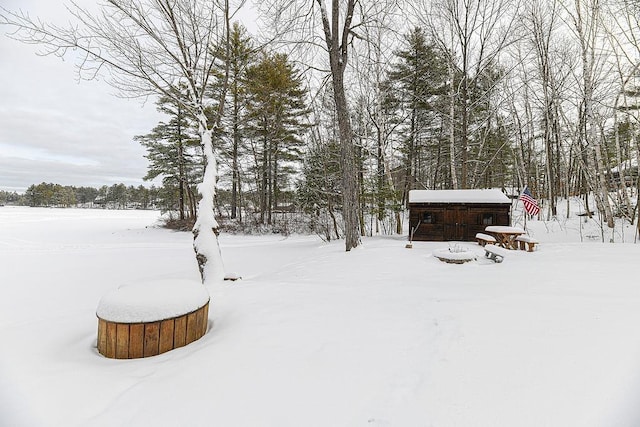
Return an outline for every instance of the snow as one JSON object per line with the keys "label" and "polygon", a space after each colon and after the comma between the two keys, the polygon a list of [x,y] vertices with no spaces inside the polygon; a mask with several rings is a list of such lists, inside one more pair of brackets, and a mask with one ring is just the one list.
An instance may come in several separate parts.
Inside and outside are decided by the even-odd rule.
{"label": "snow", "polygon": [[529,236],[525,235],[519,235],[521,236],[517,236],[515,240],[518,241],[530,243],[539,243],[537,240]]}
{"label": "snow", "polygon": [[523,234],[527,232],[522,228],[518,227],[506,226],[488,226],[484,229],[489,232],[500,233],[521,233]]}
{"label": "snow", "polygon": [[485,253],[489,253],[497,255],[504,258],[505,257],[509,255],[510,250],[508,249],[503,248],[497,245],[489,244],[484,246]]}
{"label": "snow", "polygon": [[627,160],[615,167],[611,168],[611,172],[613,173],[621,171],[623,172],[627,170],[628,169],[634,168],[638,166],[638,162],[636,158],[632,158],[632,159]]}
{"label": "snow", "polygon": [[193,230],[196,236],[193,245],[199,256],[203,257],[206,261],[202,267],[202,278],[212,284],[220,284],[224,279],[225,274],[218,239],[215,231],[219,226],[215,218],[215,197],[217,174],[217,161],[212,142],[212,131],[207,124],[207,116],[202,111],[199,115],[199,132],[205,160],[205,168],[202,182],[198,186],[198,192],[201,197],[198,203],[198,212],[207,213],[198,215]]}
{"label": "snow", "polygon": [[134,323],[149,322],[173,318],[195,311],[204,306],[210,299],[208,292],[199,281],[190,281],[174,279],[165,281],[153,281],[141,284],[122,286],[107,293],[99,301],[96,315],[106,321],[122,323]]}
{"label": "snow", "polygon": [[495,189],[466,189],[462,190],[411,190],[409,193],[409,203],[493,203],[510,204],[511,202],[507,196],[499,190]]}
{"label": "snow", "polygon": [[484,240],[488,242],[496,242],[496,240],[493,236],[483,233],[476,233],[475,238]]}
{"label": "snow", "polygon": [[432,252],[434,256],[441,259],[462,261],[465,260],[474,260],[476,257],[476,253],[470,250],[465,250],[461,248],[449,248],[447,249],[438,249]]}
{"label": "snow", "polygon": [[[447,244],[442,242],[413,242],[413,249],[405,249],[406,236],[363,238],[363,246],[346,253],[342,241],[324,243],[315,236],[219,236],[225,266],[243,279],[204,286],[211,296],[208,332],[199,341],[155,357],[132,360],[107,359],[98,354],[96,307],[103,296],[117,287],[165,281],[199,281],[190,233],[179,233],[153,227],[159,213],[144,211],[73,210],[1,207],[0,216],[0,425],[5,426],[297,426],[552,426],[640,426],[640,288],[635,267],[640,255],[640,245],[633,244],[633,226],[619,224],[614,233],[601,233],[594,222],[572,218],[546,222],[527,220],[527,232],[541,242],[534,252],[510,251],[508,261],[498,264],[482,260],[458,265],[441,262],[430,254]],[[472,242],[457,243],[481,257],[485,250]]]}

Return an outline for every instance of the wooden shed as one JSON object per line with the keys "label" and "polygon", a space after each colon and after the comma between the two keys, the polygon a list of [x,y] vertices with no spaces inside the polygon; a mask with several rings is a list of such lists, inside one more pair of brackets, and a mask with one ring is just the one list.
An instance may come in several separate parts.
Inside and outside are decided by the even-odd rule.
{"label": "wooden shed", "polygon": [[409,192],[410,227],[409,231],[411,240],[422,241],[474,241],[476,233],[483,232],[488,225],[510,225],[510,214],[511,202],[509,198],[498,189],[483,189],[481,190],[413,190]]}

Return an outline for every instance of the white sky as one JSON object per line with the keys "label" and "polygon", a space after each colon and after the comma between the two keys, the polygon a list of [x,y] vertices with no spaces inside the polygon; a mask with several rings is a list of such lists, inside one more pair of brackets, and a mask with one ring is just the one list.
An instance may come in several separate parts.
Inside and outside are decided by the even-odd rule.
{"label": "white sky", "polygon": [[[156,110],[153,101],[127,100],[115,97],[115,91],[102,81],[78,81],[74,63],[71,58],[64,61],[57,57],[37,57],[38,47],[21,43],[7,37],[8,27],[0,25],[0,147],[0,190],[23,192],[31,184],[50,182],[66,185],[97,187],[121,182],[127,185],[152,184],[141,180],[147,169],[147,160],[143,157],[146,151],[132,139],[135,135],[146,134],[163,118]],[[21,9],[46,21],[65,22],[66,11],[62,0],[0,0],[0,5],[11,10]],[[79,4],[95,4],[94,0],[80,0]]]}

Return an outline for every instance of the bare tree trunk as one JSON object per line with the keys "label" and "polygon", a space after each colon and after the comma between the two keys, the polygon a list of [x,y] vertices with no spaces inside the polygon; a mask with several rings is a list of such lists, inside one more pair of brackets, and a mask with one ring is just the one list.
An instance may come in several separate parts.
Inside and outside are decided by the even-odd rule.
{"label": "bare tree trunk", "polygon": [[179,128],[178,132],[179,136],[178,146],[179,178],[179,216],[180,220],[185,220],[185,185],[186,181],[184,163],[184,151],[182,139],[180,132],[180,124],[178,124]]}
{"label": "bare tree trunk", "polygon": [[456,98],[455,83],[455,74],[453,70],[453,64],[448,64],[450,83],[449,88],[449,124],[449,140],[451,179],[452,189],[458,189],[457,171],[455,159],[456,159],[455,140],[455,102]]}
{"label": "bare tree trunk", "polygon": [[[584,7],[582,0],[575,0],[576,10],[574,21],[580,44],[583,76],[583,96],[585,132],[584,136],[588,146],[592,144],[592,148],[589,152],[593,167],[592,186],[598,207],[604,216],[608,227],[613,229],[614,225],[613,214],[608,195],[608,186],[605,173],[606,167],[603,159],[597,126],[593,109],[594,97],[594,77],[593,72],[595,65],[595,43],[599,17],[599,0],[587,0]],[[586,10],[587,17],[583,14]]]}
{"label": "bare tree trunk", "polygon": [[238,89],[237,75],[233,82],[233,128],[232,163],[232,180],[231,203],[231,219],[236,219],[237,217],[238,206],[239,176],[239,166],[238,161],[240,140],[239,127],[240,114],[239,112]]}
{"label": "bare tree trunk", "polygon": [[265,223],[265,217],[267,208],[268,190],[268,180],[267,176],[268,170],[268,160],[267,162],[268,148],[265,136],[263,143],[260,178],[259,190],[260,204],[260,223],[263,224]]}
{"label": "bare tree trunk", "polygon": [[347,63],[350,29],[356,0],[348,0],[343,25],[340,27],[340,0],[332,0],[331,21],[328,12],[325,0],[316,0],[320,8],[326,44],[329,56],[333,92],[339,131],[341,149],[343,215],[346,252],[360,245],[359,224],[358,179],[355,157],[355,151],[348,104],[346,97],[344,83],[344,75]]}

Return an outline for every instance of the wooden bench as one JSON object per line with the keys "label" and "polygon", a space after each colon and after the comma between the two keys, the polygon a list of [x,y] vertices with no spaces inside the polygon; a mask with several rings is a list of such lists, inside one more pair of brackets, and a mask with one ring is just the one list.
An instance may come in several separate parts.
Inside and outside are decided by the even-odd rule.
{"label": "wooden bench", "polygon": [[477,233],[475,236],[476,240],[479,245],[484,247],[487,244],[494,244],[496,243],[496,239],[492,236],[487,234],[481,233]]}
{"label": "wooden bench", "polygon": [[495,245],[486,245],[485,248],[485,257],[497,263],[501,263],[507,254],[506,250]]}
{"label": "wooden bench", "polygon": [[521,235],[516,238],[517,243],[518,242],[520,251],[521,250],[525,250],[525,245],[528,252],[532,252],[534,249],[535,245],[539,243],[538,241],[531,237],[527,235]]}

